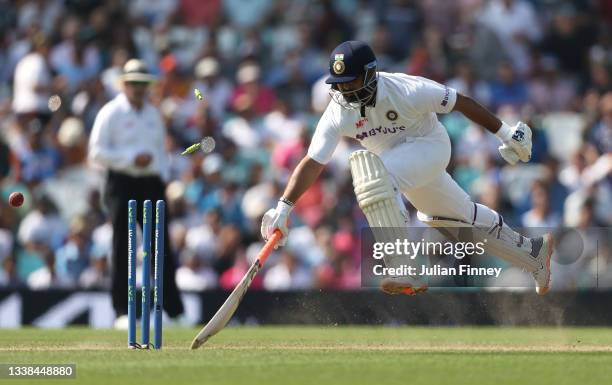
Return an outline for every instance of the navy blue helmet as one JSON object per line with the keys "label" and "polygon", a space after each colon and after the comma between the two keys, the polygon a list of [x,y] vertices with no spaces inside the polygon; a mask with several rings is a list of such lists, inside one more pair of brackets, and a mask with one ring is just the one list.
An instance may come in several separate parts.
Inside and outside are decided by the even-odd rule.
{"label": "navy blue helmet", "polygon": [[[377,66],[376,58],[373,51],[366,43],[359,41],[346,41],[337,46],[332,52],[330,56],[329,69],[330,76],[326,79],[326,83],[331,84],[331,88],[332,98],[344,107],[349,108],[359,108],[373,103],[376,90],[377,76],[376,72]],[[349,91],[339,91],[338,84],[354,81],[360,77],[363,79],[363,85],[356,89]]]}

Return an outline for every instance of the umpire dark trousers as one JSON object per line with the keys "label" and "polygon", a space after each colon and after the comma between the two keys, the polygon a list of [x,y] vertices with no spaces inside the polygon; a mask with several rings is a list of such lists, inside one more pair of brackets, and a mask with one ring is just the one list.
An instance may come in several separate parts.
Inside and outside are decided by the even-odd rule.
{"label": "umpire dark trousers", "polygon": [[[155,211],[155,201],[160,200],[165,200],[165,184],[160,177],[152,176],[134,177],[109,170],[103,198],[111,218],[113,227],[112,256],[112,296],[113,306],[117,316],[127,314],[128,303],[127,298],[128,263],[128,201],[132,199],[137,200],[138,204],[137,217],[142,230],[142,209],[144,200],[151,200]],[[177,264],[175,259],[170,250],[170,239],[168,235],[168,224],[170,220],[167,212],[164,229],[165,237],[165,251],[163,278],[164,282],[163,305],[164,309],[171,318],[183,313],[183,306],[175,279]],[[154,256],[155,250],[154,241],[152,244],[152,251]],[[154,233],[150,239],[154,240]],[[154,258],[150,258],[153,264]],[[152,266],[151,272],[155,271]]]}

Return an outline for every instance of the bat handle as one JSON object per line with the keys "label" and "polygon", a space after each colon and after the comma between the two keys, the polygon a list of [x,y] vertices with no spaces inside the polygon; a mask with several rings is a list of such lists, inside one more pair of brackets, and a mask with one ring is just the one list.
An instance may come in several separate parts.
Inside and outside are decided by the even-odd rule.
{"label": "bat handle", "polygon": [[274,231],[274,232],[270,238],[262,248],[256,258],[259,262],[262,267],[265,261],[272,251],[273,251],[274,247],[282,237],[282,232],[278,229]]}

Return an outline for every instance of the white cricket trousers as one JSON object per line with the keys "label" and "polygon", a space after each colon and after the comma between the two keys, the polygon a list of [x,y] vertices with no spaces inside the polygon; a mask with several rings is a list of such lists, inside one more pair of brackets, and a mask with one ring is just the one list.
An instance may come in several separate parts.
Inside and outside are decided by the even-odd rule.
{"label": "white cricket trousers", "polygon": [[401,191],[417,210],[429,216],[441,216],[461,220],[471,224],[474,219],[474,204],[469,196],[452,178],[446,171],[451,155],[451,145],[449,137],[444,127],[440,127],[427,136],[421,137],[412,137],[379,155],[387,170]]}

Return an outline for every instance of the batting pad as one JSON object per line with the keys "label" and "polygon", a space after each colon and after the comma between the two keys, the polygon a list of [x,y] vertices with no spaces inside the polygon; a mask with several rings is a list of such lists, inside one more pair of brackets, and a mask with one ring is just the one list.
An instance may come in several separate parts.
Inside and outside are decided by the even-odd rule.
{"label": "batting pad", "polygon": [[[398,190],[394,186],[392,181],[381,159],[371,151],[359,150],[352,153],[349,158],[349,162],[353,181],[354,190],[359,205],[365,215],[372,230],[376,242],[394,242],[398,239],[406,238],[406,229],[407,217],[405,209],[400,203],[401,202]],[[387,267],[397,267],[408,262],[407,258],[394,255],[387,255],[384,260]]]}

